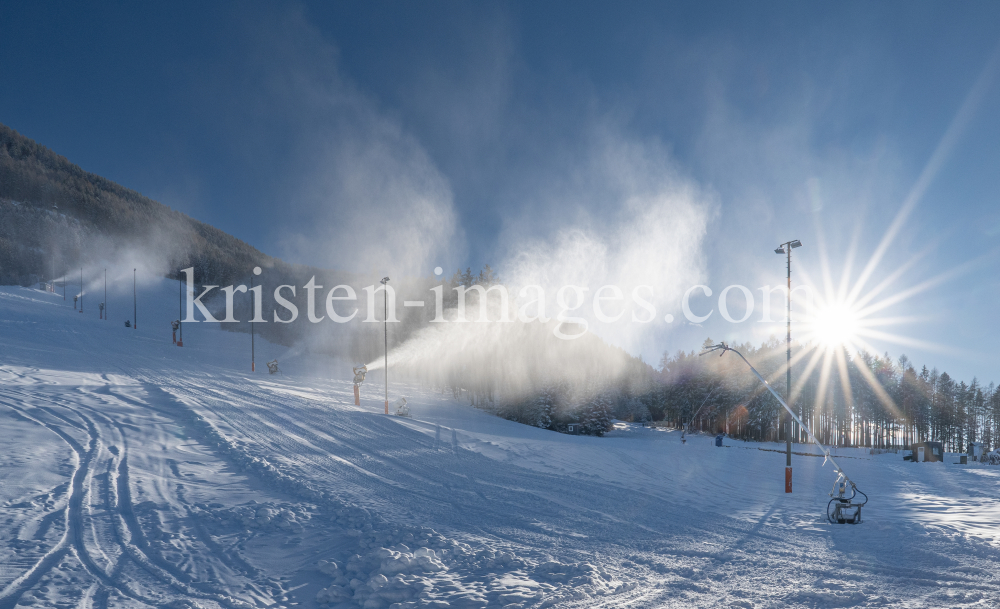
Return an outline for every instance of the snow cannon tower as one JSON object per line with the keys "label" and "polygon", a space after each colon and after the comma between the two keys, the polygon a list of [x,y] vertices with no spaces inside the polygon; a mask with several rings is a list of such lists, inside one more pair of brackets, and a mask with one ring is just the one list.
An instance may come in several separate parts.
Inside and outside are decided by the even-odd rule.
{"label": "snow cannon tower", "polygon": [[360,406],[360,386],[364,381],[367,371],[366,365],[361,365],[361,366],[353,368],[354,377],[353,381],[354,385],[354,391],[355,405]]}
{"label": "snow cannon tower", "polygon": [[[730,351],[740,357],[754,375],[775,398],[788,414],[807,434],[809,438],[817,447],[824,458],[823,465],[830,461],[837,476],[830,494],[826,517],[831,524],[861,524],[861,508],[867,504],[868,498],[844,472],[826,447],[821,444],[810,429],[788,405],[775,390],[739,351],[723,343],[708,346],[700,355],[721,351],[720,357]],[[786,465],[786,489],[790,487],[790,478],[787,473],[791,470]],[[859,494],[864,500],[855,500]]]}

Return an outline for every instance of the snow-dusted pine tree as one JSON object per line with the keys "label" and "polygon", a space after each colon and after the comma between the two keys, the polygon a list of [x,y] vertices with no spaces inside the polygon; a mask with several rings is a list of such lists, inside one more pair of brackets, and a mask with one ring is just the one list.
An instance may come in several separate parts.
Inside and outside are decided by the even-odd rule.
{"label": "snow-dusted pine tree", "polygon": [[594,394],[581,406],[581,422],[584,433],[591,435],[603,436],[605,432],[612,428],[612,420],[611,411],[612,403],[610,397],[604,392]]}
{"label": "snow-dusted pine tree", "polygon": [[551,428],[553,422],[552,418],[553,412],[556,402],[555,392],[549,388],[545,388],[540,392],[539,396],[535,399],[531,413],[531,424],[537,427],[547,429]]}

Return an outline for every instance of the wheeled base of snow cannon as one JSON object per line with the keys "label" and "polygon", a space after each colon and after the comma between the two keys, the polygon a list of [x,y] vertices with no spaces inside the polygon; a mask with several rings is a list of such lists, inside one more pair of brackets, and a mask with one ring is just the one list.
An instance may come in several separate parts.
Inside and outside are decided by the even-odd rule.
{"label": "wheeled base of snow cannon", "polygon": [[396,408],[395,415],[397,416],[410,417],[409,407],[405,398],[400,398],[392,405]]}
{"label": "wheeled base of snow cannon", "polygon": [[855,503],[848,499],[842,498],[833,498],[828,505],[828,520],[834,524],[859,524],[862,522],[861,515],[861,508],[865,503]]}
{"label": "wheeled base of snow cannon", "polygon": [[[857,489],[853,482],[846,478],[842,471],[838,471],[838,477],[830,494],[831,498],[827,511],[828,521],[833,524],[858,524],[862,523],[861,509],[868,501],[867,495]],[[864,496],[864,501],[854,501],[858,494]],[[850,496],[846,495],[850,484]]]}

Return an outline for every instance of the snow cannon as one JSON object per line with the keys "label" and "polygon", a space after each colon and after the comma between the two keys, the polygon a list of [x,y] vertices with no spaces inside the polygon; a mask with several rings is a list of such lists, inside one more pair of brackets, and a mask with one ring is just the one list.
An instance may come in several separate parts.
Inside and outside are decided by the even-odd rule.
{"label": "snow cannon", "polygon": [[282,373],[278,366],[278,361],[276,358],[270,362],[266,362],[266,363],[270,374]]}
{"label": "snow cannon", "polygon": [[[791,417],[807,434],[809,438],[818,448],[824,457],[823,466],[829,460],[834,467],[837,478],[830,494],[831,499],[828,504],[827,515],[828,521],[833,524],[861,524],[861,507],[867,503],[868,497],[856,487],[855,483],[849,479],[827,448],[820,443],[811,430],[796,414],[773,388],[739,351],[723,342],[715,345],[708,346],[700,355],[705,355],[717,351],[721,351],[720,357],[731,351],[741,358],[755,376],[775,398]],[[786,468],[786,492],[790,492],[790,468]],[[859,494],[864,497],[864,501],[854,501]],[[849,485],[851,495],[847,496]]]}
{"label": "snow cannon", "polygon": [[[838,477],[830,494],[832,498],[828,504],[827,514],[828,520],[831,524],[861,524],[861,508],[867,503],[868,497],[855,486],[842,472],[838,471]],[[854,501],[858,494],[864,496],[864,501]],[[851,489],[851,496],[847,496],[847,488],[849,484]]]}
{"label": "snow cannon", "polygon": [[367,365],[362,365],[353,368],[354,377],[353,381],[354,387],[355,406],[360,406],[360,385],[364,382],[367,371]]}
{"label": "snow cannon", "polygon": [[402,397],[395,401],[393,405],[396,409],[395,413],[397,417],[398,416],[409,417],[410,415],[409,408],[407,404],[407,400]]}

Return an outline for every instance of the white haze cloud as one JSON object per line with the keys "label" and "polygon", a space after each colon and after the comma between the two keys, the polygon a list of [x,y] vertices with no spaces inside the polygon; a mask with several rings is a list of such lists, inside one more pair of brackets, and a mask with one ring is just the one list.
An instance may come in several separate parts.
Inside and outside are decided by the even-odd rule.
{"label": "white haze cloud", "polygon": [[435,262],[463,247],[448,183],[437,171],[419,144],[392,123],[371,114],[367,130],[331,137],[320,153],[313,177],[301,193],[302,201],[313,210],[315,225],[282,239],[282,244],[292,258],[320,261],[331,267],[362,270],[377,269],[392,276],[428,275]]}
{"label": "white haze cloud", "polygon": [[91,227],[77,223],[73,224],[73,230],[58,234],[62,241],[52,245],[59,262],[57,268],[66,270],[64,274],[52,278],[59,284],[65,282],[67,297],[81,295],[81,283],[84,296],[89,298],[103,296],[106,281],[108,293],[131,293],[134,285],[140,289],[158,285],[163,277],[177,272],[176,261],[186,260],[191,252],[192,226],[177,218],[162,218],[157,223],[147,225],[140,234],[126,237],[103,234]]}
{"label": "white haze cloud", "polygon": [[297,10],[276,15],[265,24],[251,25],[263,88],[262,109],[267,123],[276,121],[292,132],[293,146],[287,180],[282,189],[286,200],[276,201],[274,213],[281,232],[278,239],[281,257],[322,267],[400,275],[429,275],[429,270],[446,258],[459,258],[464,252],[464,237],[458,225],[450,185],[419,142],[370,95],[362,91],[342,72],[337,51]]}
{"label": "white haze cloud", "polygon": [[[265,23],[249,23],[248,77],[261,82],[257,113],[233,128],[247,132],[279,132],[292,150],[270,151],[271,141],[265,134],[246,145],[289,165],[274,172],[288,175],[271,217],[283,258],[323,267],[350,270],[375,280],[384,273],[391,277],[426,276],[435,265],[450,270],[466,258],[467,242],[456,212],[452,185],[422,144],[378,98],[362,90],[343,72],[338,52],[297,10],[278,11]],[[591,334],[634,353],[662,352],[662,338],[681,322],[678,300],[688,286],[703,281],[702,242],[716,206],[713,195],[680,173],[663,142],[634,135],[613,118],[589,115],[567,139],[558,136],[549,149],[563,151],[506,175],[474,182],[473,192],[495,179],[501,194],[488,198],[503,223],[492,258],[516,305],[519,287],[540,284],[547,294],[547,315],[557,316],[556,294],[564,284],[587,288],[585,305],[572,315],[587,318]],[[595,337],[566,342],[552,337],[556,324],[534,324],[530,329],[518,324],[432,324],[420,332],[393,357],[441,376],[477,368],[488,378],[521,379],[539,373],[567,376],[595,366],[614,376],[627,370],[626,353],[604,348]],[[452,159],[450,169],[456,185],[466,171],[498,155],[517,154],[520,140],[502,138],[507,126],[533,131],[532,122],[521,110],[499,103],[463,116],[480,116],[480,122],[460,121],[450,135],[467,144],[486,132],[497,137],[465,165]],[[606,313],[625,312],[618,324],[598,323],[592,305],[595,291],[608,284],[620,287],[625,301],[606,304]],[[647,319],[648,312],[634,308],[631,293],[638,287],[657,310],[651,323],[633,323],[632,313]],[[492,98],[506,100],[503,89],[512,85],[509,62],[501,61]],[[423,101],[450,109],[448,95]],[[507,42],[502,31],[495,42],[502,52]],[[585,366],[581,362],[597,352],[603,355]],[[676,319],[671,326],[663,317],[670,312]],[[456,113],[441,111],[450,122]]]}
{"label": "white haze cloud", "polygon": [[[623,136],[617,129],[595,129],[587,151],[572,163],[573,170],[550,182],[545,192],[525,206],[525,215],[507,223],[503,236],[505,255],[498,269],[511,297],[511,317],[516,319],[519,289],[533,284],[544,288],[549,323],[440,323],[421,329],[413,339],[389,353],[390,368],[441,385],[459,384],[473,390],[497,390],[512,397],[551,382],[567,382],[578,389],[614,383],[619,387],[640,383],[642,373],[626,353],[662,350],[663,336],[682,321],[678,303],[687,287],[704,281],[703,240],[716,206],[712,195],[678,173],[664,146]],[[566,315],[586,319],[590,334],[574,340],[555,339],[558,290],[567,284],[586,288],[584,305]],[[593,307],[593,294],[605,284],[619,287],[625,300],[604,303],[603,314],[613,317],[623,313],[618,323],[599,322]],[[649,320],[648,312],[632,303],[632,291],[640,286],[651,286],[640,294],[656,308],[656,317],[647,323],[635,322],[632,315]],[[497,302],[491,300],[491,319],[498,319]],[[381,357],[368,365],[373,371],[383,367]],[[471,306],[466,316],[478,318],[478,306]],[[663,319],[673,313],[672,325]]]}
{"label": "white haze cloud", "polygon": [[[589,148],[571,173],[558,181],[529,206],[527,216],[509,224],[504,233],[506,256],[500,268],[504,278],[513,287],[537,284],[553,297],[561,285],[571,284],[588,288],[586,305],[572,314],[588,318],[593,333],[635,354],[669,326],[663,317],[672,313],[675,324],[680,323],[679,300],[688,286],[703,282],[706,270],[701,247],[716,206],[713,195],[680,174],[662,144],[627,137],[614,128],[604,126],[594,129]],[[606,284],[621,288],[625,301],[620,304],[608,300],[602,307],[604,314],[613,317],[624,311],[620,321],[613,324],[598,323],[592,303],[596,291]],[[648,323],[637,323],[632,320],[633,310],[640,319],[649,319],[648,313],[634,306],[631,295],[638,286],[652,286],[639,292],[654,305],[657,317]],[[521,239],[535,216],[552,217],[552,226],[544,235]]]}

